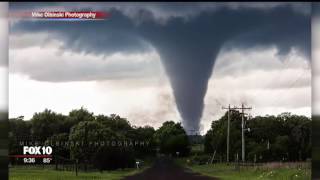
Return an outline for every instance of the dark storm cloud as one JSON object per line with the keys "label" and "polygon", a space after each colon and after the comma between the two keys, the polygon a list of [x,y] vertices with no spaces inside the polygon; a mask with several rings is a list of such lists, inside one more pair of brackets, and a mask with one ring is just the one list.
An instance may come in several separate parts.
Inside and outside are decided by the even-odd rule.
{"label": "dark storm cloud", "polygon": [[248,3],[238,2],[218,2],[214,3],[210,2],[173,2],[169,3],[163,2],[143,2],[139,3],[135,2],[83,2],[79,3],[67,2],[36,2],[38,3],[30,2],[10,2],[10,10],[26,10],[47,9],[51,9],[56,7],[72,9],[84,7],[90,7],[96,9],[103,9],[115,7],[122,10],[127,11],[127,10],[132,12],[141,9],[147,9],[155,13],[155,12],[164,13],[168,15],[191,14],[197,14],[206,10],[211,11],[221,8],[226,8],[234,10],[247,8],[248,9],[252,9],[267,10],[272,8],[279,7],[287,6],[292,9],[299,13],[306,14],[310,14],[311,8],[310,3],[306,2],[297,2],[293,3],[287,2],[252,2]]}
{"label": "dark storm cloud", "polygon": [[0,2],[0,28],[1,26],[0,33],[0,67],[7,67],[8,65],[8,20],[7,16],[8,10],[8,3],[4,2]]}
{"label": "dark storm cloud", "polygon": [[312,15],[318,17],[319,17],[320,13],[320,3],[318,2],[314,2],[312,5]]}
{"label": "dark storm cloud", "polygon": [[[175,32],[179,33],[179,28],[188,28],[195,33],[206,33],[201,36],[216,40],[218,38],[212,33],[219,31],[220,41],[215,44],[223,43],[227,47],[245,48],[264,45],[276,45],[281,53],[287,53],[291,47],[297,47],[309,57],[310,43],[308,35],[310,35],[310,24],[309,17],[297,12],[307,12],[310,7],[310,3],[291,3],[287,7],[285,3],[194,3],[182,6],[177,3],[173,4],[153,3],[146,3],[145,7],[141,4],[129,6],[121,3],[108,3],[105,5],[112,16],[106,23],[96,22],[76,22],[72,23],[66,22],[30,22],[26,21],[18,23],[11,28],[13,34],[20,31],[39,32],[47,31],[54,37],[65,41],[65,46],[69,49],[94,53],[101,53],[106,54],[119,51],[123,52],[142,51],[149,50],[150,37],[143,39],[151,30],[151,36],[158,36],[160,40],[164,36],[168,37],[166,29],[172,29],[174,32],[172,36],[176,36]],[[10,3],[11,10],[22,9],[40,9],[48,6],[48,5],[60,7],[71,7],[74,3]],[[194,14],[201,12],[203,13],[192,18],[187,21],[180,17],[171,17],[168,24],[163,25],[153,22],[159,14],[173,14],[187,14],[191,12]],[[97,6],[101,9],[96,3],[86,3],[91,8]],[[121,11],[121,10],[133,8],[130,14]],[[139,26],[135,24],[133,17],[138,21],[143,21]],[[204,6],[213,12],[203,10]],[[153,33],[154,30],[161,33]],[[206,46],[206,43],[200,46]]]}
{"label": "dark storm cloud", "polygon": [[320,20],[320,3],[318,2],[314,2],[312,5],[312,27],[314,28],[313,31],[314,31],[312,36],[315,37],[311,40],[313,40],[312,49],[313,47],[313,52],[316,52],[317,49],[320,49],[320,43],[318,43],[318,39],[316,38],[319,38],[319,29],[318,29],[320,22],[319,24]]}
{"label": "dark storm cloud", "polygon": [[[47,32],[54,38],[59,39],[65,43],[64,48],[75,51],[107,55],[116,52],[130,53],[148,51],[151,47],[156,49],[160,56],[171,83],[178,109],[183,120],[183,124],[186,130],[198,130],[204,104],[204,98],[215,61],[221,48],[247,48],[276,46],[280,54],[287,54],[291,48],[296,48],[309,59],[310,55],[310,18],[308,14],[308,10],[303,11],[292,8],[301,4],[294,4],[289,6],[284,5],[266,8],[261,11],[261,7],[249,8],[250,3],[242,9],[240,5],[227,6],[216,4],[218,8],[213,7],[211,11],[199,5],[194,8],[193,16],[185,18],[185,14],[190,14],[189,5],[174,14],[176,6],[157,6],[153,5],[151,9],[138,7],[131,11],[116,7],[107,9],[112,15],[109,20],[102,22],[72,22],[28,21],[22,20],[13,25],[11,30],[12,34],[42,32]],[[160,17],[165,17],[164,7],[168,9],[169,14],[163,22]],[[307,3],[302,5],[306,9],[310,8]]]}
{"label": "dark storm cloud", "polygon": [[124,16],[119,11],[111,11],[113,17],[102,23],[98,21],[79,22],[47,21],[38,22],[40,21],[22,21],[14,25],[11,29],[11,34],[17,34],[27,32],[47,32],[51,38],[62,40],[64,43],[64,48],[75,51],[79,51],[89,53],[102,54],[107,55],[116,52],[125,52],[129,53],[134,52],[142,52],[148,50],[150,50],[148,44],[133,31],[134,25],[132,21]]}

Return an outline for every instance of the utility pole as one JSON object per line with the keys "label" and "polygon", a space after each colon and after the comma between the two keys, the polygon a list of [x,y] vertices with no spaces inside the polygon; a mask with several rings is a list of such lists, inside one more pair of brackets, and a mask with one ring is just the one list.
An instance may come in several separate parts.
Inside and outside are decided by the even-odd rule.
{"label": "utility pole", "polygon": [[230,137],[230,120],[231,116],[230,115],[231,111],[230,104],[229,104],[228,108],[222,107],[222,109],[228,109],[228,114],[227,129],[227,162],[229,162],[229,153],[230,149],[229,151]]}
{"label": "utility pole", "polygon": [[242,162],[245,162],[245,139],[244,132],[247,130],[251,130],[249,129],[245,129],[244,114],[244,110],[250,110],[253,108],[251,107],[245,107],[243,103],[242,103],[241,107],[235,107],[231,108],[229,103],[229,105],[228,108],[222,107],[222,109],[228,109],[228,114],[227,137],[227,162],[229,162],[229,158],[230,142],[230,123],[231,115],[230,117],[231,111],[232,110],[241,110],[242,124],[241,122],[242,131],[241,129],[242,139]]}
{"label": "utility pole", "polygon": [[253,108],[249,107],[244,107],[244,105],[242,102],[241,108],[238,109],[241,109],[242,113],[241,111],[242,119],[242,162],[245,162],[245,138],[244,131],[245,133],[245,128],[244,113],[245,115],[244,110],[249,110]]}

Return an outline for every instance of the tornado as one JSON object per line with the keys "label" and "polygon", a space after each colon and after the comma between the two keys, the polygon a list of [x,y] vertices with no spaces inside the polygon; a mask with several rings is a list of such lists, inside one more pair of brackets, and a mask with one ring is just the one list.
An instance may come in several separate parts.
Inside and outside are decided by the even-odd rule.
{"label": "tornado", "polygon": [[186,23],[181,19],[178,18],[169,22],[163,26],[151,24],[146,25],[147,29],[140,30],[143,37],[148,40],[156,50],[160,56],[162,63],[170,82],[175,100],[176,106],[182,120],[182,125],[188,134],[192,134],[199,132],[201,119],[204,106],[204,100],[207,90],[208,82],[211,76],[214,64],[222,45],[226,38],[230,36],[229,34],[222,34],[220,27],[214,27],[212,24],[212,17],[204,16],[201,20],[193,21]]}
{"label": "tornado", "polygon": [[[198,133],[200,129],[200,123],[204,107],[204,100],[207,90],[208,83],[212,73],[216,59],[222,48],[228,49],[237,48],[247,48],[276,45],[280,54],[287,54],[293,46],[303,52],[309,58],[310,38],[308,32],[308,25],[307,16],[302,16],[288,9],[282,9],[282,11],[274,11],[267,14],[256,11],[244,10],[240,12],[228,11],[220,11],[212,13],[204,13],[197,16],[197,18],[186,21],[180,18],[173,18],[164,25],[158,25],[155,23],[146,23],[141,25],[142,29],[138,30],[143,38],[150,43],[158,52],[161,58],[162,63],[169,78],[173,92],[177,108],[182,119],[183,126],[188,134]],[[294,18],[297,22],[293,23],[289,20]],[[304,25],[296,28],[297,24]]]}
{"label": "tornado", "polygon": [[199,132],[200,128],[200,123],[204,107],[204,100],[207,90],[208,82],[211,76],[216,59],[224,43],[247,29],[258,24],[250,21],[241,23],[237,28],[233,28],[234,24],[224,22],[233,21],[239,22],[244,19],[250,18],[251,14],[247,12],[235,15],[232,11],[223,11],[219,12],[199,15],[196,19],[192,19],[187,21],[181,18],[173,18],[164,25],[160,25],[153,22],[145,23],[141,25],[138,31],[142,38],[149,42],[157,51],[160,56],[162,63],[170,82],[175,100],[176,106],[181,118],[182,125],[188,134],[194,134]]}
{"label": "tornado", "polygon": [[[288,54],[292,48],[299,50],[310,60],[311,35],[310,12],[310,4],[306,4],[300,9],[295,8],[296,4],[280,5],[272,8],[268,7],[263,9],[247,6],[236,8],[214,4],[207,9],[191,6],[184,6],[156,5],[148,7],[142,4],[126,11],[127,6],[118,6],[122,8],[110,8],[106,10],[112,15],[108,21],[90,22],[53,22],[49,21],[39,22],[22,20],[12,25],[11,34],[43,32],[49,32],[51,38],[63,41],[66,49],[79,52],[108,55],[116,52],[133,53],[142,53],[150,50],[150,46],[158,52],[163,66],[170,81],[176,104],[184,127],[188,134],[198,132],[204,106],[204,100],[207,90],[208,82],[211,76],[215,63],[220,51],[234,48],[241,49],[268,47],[276,47],[280,54]],[[169,16],[165,22],[159,22],[159,12]],[[174,13],[170,17],[170,11],[175,9],[184,14],[179,16]],[[10,8],[17,9],[22,5],[13,4]],[[55,81],[67,81],[64,78],[57,77]],[[306,8],[307,12],[301,11]]]}
{"label": "tornado", "polygon": [[207,86],[209,78],[210,78],[215,60],[219,51],[219,48],[206,49],[196,48],[196,42],[194,45],[184,46],[181,44],[176,44],[175,48],[157,47],[164,65],[166,71],[168,76],[170,77],[170,81],[173,92],[178,110],[182,119],[183,126],[188,133],[195,132],[199,132],[199,126],[202,113],[204,106],[204,98],[207,90]]}

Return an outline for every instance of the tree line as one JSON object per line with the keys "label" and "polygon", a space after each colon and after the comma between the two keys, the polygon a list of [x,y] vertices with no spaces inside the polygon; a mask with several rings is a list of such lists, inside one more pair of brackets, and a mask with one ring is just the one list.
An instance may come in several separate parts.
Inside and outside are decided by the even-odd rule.
{"label": "tree line", "polygon": [[[10,154],[22,154],[22,148],[20,142],[44,142],[48,143],[53,142],[54,159],[57,161],[62,160],[75,160],[85,165],[85,167],[90,166],[102,170],[110,170],[122,168],[134,167],[137,159],[143,159],[148,156],[152,157],[157,153],[161,153],[175,155],[178,151],[180,156],[186,156],[190,150],[190,146],[187,135],[181,124],[170,121],[165,122],[161,127],[156,130],[150,126],[139,127],[131,125],[127,119],[115,114],[108,115],[96,115],[83,108],[73,110],[67,115],[60,114],[47,109],[42,112],[35,113],[30,120],[24,120],[24,117],[20,117],[9,119],[9,148]],[[65,145],[60,142],[76,142],[80,145]],[[15,164],[20,163],[15,158],[10,159],[11,164]],[[57,142],[61,144],[56,146]]]}
{"label": "tree line", "polygon": [[[311,158],[312,141],[311,136],[311,130],[312,126],[311,119],[305,116],[299,115],[295,115],[288,113],[283,113],[277,116],[271,115],[253,117],[249,119],[245,116],[246,128],[250,128],[250,131],[245,131],[246,157],[247,161],[255,162],[278,161],[302,161]],[[210,130],[205,134],[204,142],[205,152],[211,154],[215,152],[219,156],[226,160],[227,126],[228,114],[226,113],[219,119],[212,122]],[[230,160],[235,162],[238,154],[239,159],[241,156],[241,113],[236,110],[231,110],[230,135]]]}
{"label": "tree line", "polygon": [[[142,160],[148,157],[153,157],[158,153],[181,157],[192,155],[191,151],[194,144],[199,144],[199,142],[192,141],[192,137],[187,135],[181,124],[173,121],[165,121],[162,126],[156,129],[150,126],[144,126],[142,127],[131,125],[127,119],[115,114],[107,115],[101,114],[97,115],[83,108],[71,110],[67,115],[57,113],[48,109],[34,114],[30,120],[26,120],[22,117],[13,118],[9,119],[9,155],[22,154],[21,141],[58,142],[80,142],[80,145],[58,145],[53,142],[53,158],[57,164],[64,160],[72,160],[85,165],[101,170],[111,170],[121,168],[134,167],[137,160]],[[305,160],[311,157],[311,119],[305,116],[294,115],[289,113],[283,113],[277,116],[271,115],[253,117],[249,119],[245,116],[246,127],[251,129],[245,133],[246,153],[246,160],[258,162],[275,161],[294,161]],[[212,121],[211,127],[204,136],[201,142],[204,146],[203,154],[208,157],[215,153],[215,158],[219,157],[224,160],[226,159],[226,150],[227,122],[228,114],[226,113],[220,119]],[[241,157],[241,113],[236,110],[231,110],[230,135],[230,161],[236,161],[236,154]],[[22,162],[14,158],[10,158],[10,164],[18,164]]]}

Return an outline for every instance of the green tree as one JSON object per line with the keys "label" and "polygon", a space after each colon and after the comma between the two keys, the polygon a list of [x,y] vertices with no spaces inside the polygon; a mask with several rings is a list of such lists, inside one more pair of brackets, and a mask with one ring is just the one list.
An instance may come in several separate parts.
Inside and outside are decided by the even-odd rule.
{"label": "green tree", "polygon": [[104,141],[106,139],[115,139],[116,137],[116,133],[109,129],[104,127],[103,125],[95,121],[83,121],[73,127],[72,128],[70,133],[69,138],[72,142],[78,143],[79,144],[71,147],[71,155],[73,159],[81,159],[86,158],[86,160],[91,160],[92,156],[96,151],[96,147],[91,143],[96,142]]}
{"label": "green tree", "polygon": [[9,119],[9,132],[8,136],[9,140],[9,154],[13,154],[11,155],[18,154],[22,154],[22,148],[19,144],[20,141],[25,141],[30,140],[30,133],[31,125],[30,121],[25,121],[22,116],[21,117]]}
{"label": "green tree", "polygon": [[58,114],[50,110],[46,109],[43,112],[35,113],[31,119],[31,125],[32,123],[31,130],[31,134],[40,141],[44,141],[49,137],[50,137],[55,134],[62,132],[61,125],[65,119],[66,118],[63,114]]}
{"label": "green tree", "polygon": [[59,134],[55,134],[52,136],[48,138],[46,142],[50,144],[52,143],[54,151],[53,150],[53,155],[55,156],[54,160],[59,160],[59,158],[70,159],[70,146],[65,144],[69,142],[69,134],[67,133],[61,133]]}
{"label": "green tree", "polygon": [[75,146],[71,147],[71,155],[73,159],[79,159],[79,162],[85,163],[85,165],[92,163],[100,170],[109,169],[115,169],[119,168],[132,167],[134,164],[134,154],[131,148],[122,146],[106,144],[104,145],[95,145],[96,142],[102,142],[107,143],[106,140],[110,141],[114,140],[114,142],[122,142],[126,139],[124,136],[106,127],[102,124],[96,121],[82,121],[77,125],[72,128],[69,139],[73,142],[83,142],[83,145]]}
{"label": "green tree", "polygon": [[[304,116],[293,115],[289,113],[283,113],[277,116],[270,115],[262,116],[257,116],[250,119],[246,119],[246,128],[251,128],[250,132],[245,132],[246,153],[247,161],[254,161],[255,159],[258,161],[272,161],[287,160],[291,161],[304,160],[311,157],[311,119]],[[215,151],[221,156],[225,157],[226,153],[227,121],[227,113],[218,120],[213,122],[210,130],[206,133],[204,145],[206,153],[211,153]],[[230,128],[230,159],[233,160],[235,153],[241,154],[241,113],[232,110]]]}
{"label": "green tree", "polygon": [[[225,113],[221,118],[217,120],[212,122],[211,127],[211,129],[206,133],[204,143],[205,147],[205,151],[208,153],[212,153],[216,150],[217,155],[226,158],[226,153],[227,135],[227,131],[228,113]],[[236,153],[241,154],[241,116],[240,112],[235,110],[231,110],[230,119],[230,160],[233,160]]]}
{"label": "green tree", "polygon": [[154,135],[155,136],[155,140],[159,146],[160,148],[160,152],[168,154],[175,155],[177,151],[178,152],[179,152],[181,156],[184,156],[190,153],[190,145],[187,134],[181,125],[181,123],[176,123],[172,121],[166,121],[168,122],[164,122],[162,126],[158,129]]}
{"label": "green tree", "polygon": [[93,121],[95,118],[92,112],[89,112],[86,108],[82,107],[79,109],[75,109],[71,111],[70,110],[69,116],[69,120],[74,124],[76,124],[83,121]]}

